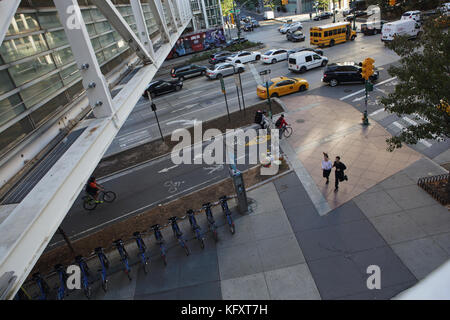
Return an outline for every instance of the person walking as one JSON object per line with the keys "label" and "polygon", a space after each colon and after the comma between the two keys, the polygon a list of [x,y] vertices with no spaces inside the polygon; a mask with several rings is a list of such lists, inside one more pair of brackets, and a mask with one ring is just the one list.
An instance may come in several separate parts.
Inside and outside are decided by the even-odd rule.
{"label": "person walking", "polygon": [[310,20],[312,20],[312,12],[310,12],[309,15],[310,16]]}
{"label": "person walking", "polygon": [[331,161],[330,162],[329,157],[327,153],[323,152],[323,157],[324,155],[322,162],[323,177],[326,178],[326,184],[330,183],[329,182],[329,176],[331,172],[333,165]]}
{"label": "person walking", "polygon": [[333,191],[337,192],[338,190],[339,181],[349,180],[348,179],[346,175],[345,176],[344,170],[346,170],[346,168],[345,164],[340,161],[340,157],[338,156],[336,156],[335,161],[333,165],[336,169],[335,172],[335,190]]}

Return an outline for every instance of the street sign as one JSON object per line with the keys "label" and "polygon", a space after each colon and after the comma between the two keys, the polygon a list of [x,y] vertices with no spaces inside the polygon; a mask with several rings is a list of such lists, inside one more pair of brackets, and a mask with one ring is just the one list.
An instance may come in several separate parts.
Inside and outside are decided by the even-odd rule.
{"label": "street sign", "polygon": [[240,84],[239,83],[239,76],[236,72],[234,75],[234,78],[236,86],[240,87],[239,86]]}
{"label": "street sign", "polygon": [[371,82],[367,81],[365,85],[365,87],[368,92],[373,91],[373,84]]}
{"label": "street sign", "polygon": [[261,71],[260,70],[259,75],[266,75],[271,73],[271,70],[269,69]]}
{"label": "street sign", "polygon": [[224,82],[223,77],[219,77],[221,85],[222,92],[225,92],[225,86]]}

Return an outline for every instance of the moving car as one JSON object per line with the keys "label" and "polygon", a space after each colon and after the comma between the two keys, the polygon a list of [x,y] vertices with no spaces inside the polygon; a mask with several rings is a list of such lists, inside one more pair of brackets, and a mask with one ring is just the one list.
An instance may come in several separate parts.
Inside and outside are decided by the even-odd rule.
{"label": "moving car", "polygon": [[245,63],[253,61],[257,61],[261,59],[261,54],[260,52],[240,51],[241,52],[234,53],[227,58],[226,57],[226,62],[241,63]]}
{"label": "moving car", "polygon": [[323,56],[323,50],[319,49],[310,48],[304,47],[300,47],[302,48],[296,48],[288,50],[288,57],[292,54],[298,52],[306,51],[310,51],[318,54],[322,56]]}
{"label": "moving car", "polygon": [[[272,78],[268,83],[270,97],[276,97],[281,96],[295,92],[299,92],[307,90],[309,87],[307,80],[300,78],[293,78],[285,77],[281,76],[281,77]],[[262,85],[257,85],[257,94],[259,98],[263,99],[267,99],[267,91],[266,87]]]}
{"label": "moving car", "polygon": [[282,60],[286,60],[287,58],[287,50],[285,49],[273,49],[264,53],[261,57],[262,62],[265,63],[272,63],[272,64]]}
{"label": "moving car", "polygon": [[313,20],[315,21],[324,20],[322,19],[327,19],[333,16],[334,15],[330,12],[323,12],[321,13],[315,17],[314,18]]}
{"label": "moving car", "polygon": [[409,37],[410,39],[415,38],[419,35],[420,31],[420,26],[416,21],[412,19],[406,20],[400,20],[392,22],[385,23],[382,28],[382,34],[381,41],[385,42],[393,40],[395,36],[400,36],[405,35]]}
{"label": "moving car", "polygon": [[215,53],[210,56],[209,63],[212,64],[216,64],[222,62],[224,62],[228,56],[230,56],[232,53],[228,51],[222,51]]}
{"label": "moving car", "polygon": [[[326,68],[323,75],[322,82],[329,83],[333,87],[341,83],[364,83],[365,79],[361,75],[362,70],[361,63],[358,64],[354,62],[346,62],[342,63],[337,63],[329,64]],[[369,79],[373,82],[377,80],[379,76],[379,71],[375,70],[373,75]]]}
{"label": "moving car", "polygon": [[357,35],[355,31],[351,29],[350,22],[340,22],[338,23],[333,23],[316,27],[310,27],[310,45],[316,45],[322,47],[327,45],[331,47],[331,46],[351,40],[352,42],[356,37]]}
{"label": "moving car", "polygon": [[288,28],[286,32],[286,33],[290,32],[294,32],[300,30],[304,29],[303,28],[302,23],[300,22],[295,22],[291,24]]}
{"label": "moving car", "polygon": [[281,31],[281,29],[286,28],[290,26],[290,23],[285,23],[279,27],[278,30],[280,33]]}
{"label": "moving car", "polygon": [[348,9],[344,9],[342,12],[342,13],[344,17],[350,14],[355,10],[351,8],[346,8]]}
{"label": "moving car", "polygon": [[311,69],[322,66],[326,66],[328,62],[328,58],[321,56],[314,52],[310,51],[302,51],[289,55],[288,64],[288,69],[294,72],[298,72],[303,73]]}
{"label": "moving car", "polygon": [[259,27],[260,27],[260,26],[259,22],[255,19],[253,19],[252,17],[251,22],[254,28]]}
{"label": "moving car", "polygon": [[401,17],[401,20],[406,20],[411,19],[417,22],[420,22],[421,18],[421,11],[417,10],[415,11],[408,11],[404,13]]}
{"label": "moving car", "polygon": [[367,15],[367,12],[359,10],[358,11],[354,11],[353,14],[348,15],[345,19],[347,21],[353,21],[354,17],[358,17]]}
{"label": "moving car", "polygon": [[226,63],[221,63],[217,64],[212,68],[207,70],[206,73],[206,77],[210,79],[216,79],[239,72],[240,73],[245,71],[245,66],[242,64],[238,63],[234,63],[224,62]]}
{"label": "moving car", "polygon": [[240,43],[243,43],[248,41],[248,39],[244,38],[239,38],[235,37],[237,38],[231,38],[233,39],[226,41],[223,45],[219,46],[223,48],[230,46]]}
{"label": "moving car", "polygon": [[180,80],[184,80],[185,78],[197,76],[206,74],[205,73],[207,68],[204,66],[199,66],[195,64],[189,64],[191,65],[187,65],[174,68],[171,71],[171,77],[173,78],[177,78]]}
{"label": "moving car", "polygon": [[142,95],[144,97],[148,99],[148,93],[150,93],[150,98],[154,98],[158,95],[174,91],[178,91],[182,89],[183,83],[181,80],[172,80],[168,81],[162,80],[155,80],[157,81],[152,81],[147,87],[145,91]]}
{"label": "moving car", "polygon": [[305,41],[305,36],[302,31],[296,31],[292,33],[290,32],[289,31],[286,35],[288,41],[297,42],[301,41]]}
{"label": "moving car", "polygon": [[242,28],[243,28],[244,31],[253,31],[253,24],[250,22],[246,23],[245,23]]}

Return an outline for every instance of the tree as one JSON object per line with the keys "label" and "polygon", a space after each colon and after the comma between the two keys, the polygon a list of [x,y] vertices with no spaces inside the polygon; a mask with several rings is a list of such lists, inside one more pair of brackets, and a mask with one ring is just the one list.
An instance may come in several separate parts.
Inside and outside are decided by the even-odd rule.
{"label": "tree", "polygon": [[415,144],[421,139],[448,139],[450,135],[450,110],[449,106],[450,98],[450,38],[447,30],[440,29],[433,17],[424,25],[423,32],[419,41],[410,41],[404,37],[397,37],[387,46],[393,50],[401,57],[399,66],[391,66],[388,71],[392,76],[396,76],[399,81],[394,92],[381,99],[381,103],[385,106],[387,111],[394,113],[400,116],[405,114],[414,116],[412,118],[427,120],[417,125],[409,125],[399,136],[394,136],[386,140],[389,152],[402,147],[402,143]]}

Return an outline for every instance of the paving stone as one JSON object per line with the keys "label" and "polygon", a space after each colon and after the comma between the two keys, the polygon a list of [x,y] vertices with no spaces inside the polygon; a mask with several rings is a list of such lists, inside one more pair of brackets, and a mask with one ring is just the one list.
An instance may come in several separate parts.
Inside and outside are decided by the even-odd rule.
{"label": "paving stone", "polygon": [[204,252],[206,253],[189,256],[186,262],[182,264],[180,269],[179,282],[179,286],[183,286],[182,287],[195,285],[206,282],[217,281],[219,280],[219,274],[217,256],[217,252]]}
{"label": "paving stone", "polygon": [[328,257],[342,255],[377,247],[385,246],[386,243],[368,220],[358,220],[339,225],[316,229],[309,230],[302,232],[296,233],[297,238],[303,253],[307,261],[311,261]]}
{"label": "paving stone", "polygon": [[407,213],[428,235],[433,235],[444,232],[450,232],[450,211],[438,203],[437,205],[428,206],[414,209],[407,211]]}
{"label": "paving stone", "polygon": [[265,278],[264,273],[257,273],[241,277],[225,280],[221,282],[221,286],[222,296],[224,300],[269,300],[270,298]]}
{"label": "paving stone", "polygon": [[266,280],[271,300],[320,300],[320,295],[306,263],[302,263],[297,265],[265,272]]}
{"label": "paving stone", "polygon": [[261,272],[263,271],[263,266],[256,245],[255,241],[231,247],[222,248],[218,249],[218,257],[220,277],[221,280],[225,280],[244,276]]}
{"label": "paving stone", "polygon": [[[261,187],[256,189],[249,192],[248,196],[255,200],[254,210],[253,214],[265,213],[269,212],[277,212],[282,206],[280,199],[277,196],[277,191],[273,183],[269,183]],[[271,187],[265,187],[269,185]]]}
{"label": "paving stone", "polygon": [[450,233],[444,233],[432,237],[435,242],[439,244],[442,249],[444,249],[450,256]]}
{"label": "paving stone", "polygon": [[224,225],[218,228],[218,236],[219,240],[216,245],[218,249],[227,247],[231,247],[248,243],[254,241],[255,237],[252,226],[253,221],[250,216],[244,216],[234,221],[235,225],[235,233],[231,234],[227,223]]}
{"label": "paving stone", "polygon": [[151,294],[137,294],[134,296],[134,300],[178,300],[178,289],[175,289],[167,291]]}
{"label": "paving stone", "polygon": [[388,287],[383,287],[379,290],[377,289],[367,290],[361,293],[344,297],[338,298],[344,300],[386,300],[391,299],[405,290],[408,289],[417,283],[417,281],[411,281],[405,283]]}
{"label": "paving stone", "polygon": [[404,173],[413,180],[416,181],[420,178],[430,176],[442,174],[447,172],[443,168],[426,158],[421,158],[403,170],[403,174]]}
{"label": "paving stone", "polygon": [[221,300],[222,298],[220,281],[215,281],[211,282],[202,283],[197,285],[186,287],[182,287],[178,289],[178,298],[176,299],[183,300]]}
{"label": "paving stone", "polygon": [[432,238],[423,238],[392,245],[394,251],[411,271],[417,279],[421,280],[423,278],[450,258],[449,254],[444,251]]}
{"label": "paving stone", "polygon": [[418,182],[412,179],[406,174],[402,172],[398,172],[400,173],[395,174],[392,176],[379,183],[378,186],[384,189],[389,189],[401,187],[411,185],[416,185],[417,183]]}
{"label": "paving stone", "polygon": [[389,195],[386,191],[377,191],[379,192],[363,193],[353,199],[356,204],[363,212],[367,217],[373,217],[392,213],[401,211],[402,209]]}
{"label": "paving stone", "polygon": [[424,237],[427,235],[423,229],[413,220],[412,220],[410,216],[404,212],[392,214],[369,218],[369,219],[388,244],[391,244]]}
{"label": "paving stone", "polygon": [[261,214],[259,215],[251,216],[251,226],[255,239],[259,240],[293,233],[292,229],[287,218],[285,214],[284,215],[270,214]]}
{"label": "paving stone", "polygon": [[[408,210],[429,205],[433,205],[438,203],[431,196],[416,185],[409,186],[392,189],[386,191],[396,203],[404,210]],[[382,205],[381,201],[378,205]]]}
{"label": "paving stone", "polygon": [[306,262],[294,234],[289,235],[285,235],[278,237],[260,240],[257,243],[258,250],[263,266],[263,270],[267,271],[281,268]]}

